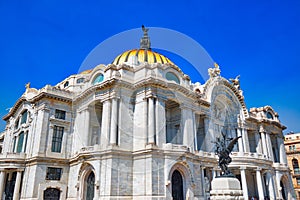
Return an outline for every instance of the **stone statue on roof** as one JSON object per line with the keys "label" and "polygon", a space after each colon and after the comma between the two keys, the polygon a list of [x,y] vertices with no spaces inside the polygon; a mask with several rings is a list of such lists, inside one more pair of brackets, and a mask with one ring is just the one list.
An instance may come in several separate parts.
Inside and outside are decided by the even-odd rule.
{"label": "stone statue on roof", "polygon": [[214,68],[209,68],[208,71],[210,78],[214,78],[215,77],[220,76],[220,72],[221,72],[219,65],[216,63],[214,63]]}

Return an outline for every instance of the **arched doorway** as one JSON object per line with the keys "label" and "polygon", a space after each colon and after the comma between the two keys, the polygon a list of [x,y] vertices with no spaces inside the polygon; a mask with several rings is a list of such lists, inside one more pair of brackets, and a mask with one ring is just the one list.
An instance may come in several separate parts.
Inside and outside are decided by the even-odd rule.
{"label": "arched doorway", "polygon": [[43,199],[46,200],[59,200],[60,198],[60,190],[55,188],[49,188],[44,191]]}
{"label": "arched doorway", "polygon": [[182,200],[184,199],[183,194],[184,194],[183,189],[183,179],[181,173],[177,170],[175,170],[172,175],[172,194],[173,200]]}
{"label": "arched doorway", "polygon": [[284,185],[282,181],[280,181],[280,184],[282,197],[284,200],[288,199],[286,197],[286,193]]}
{"label": "arched doorway", "polygon": [[86,181],[85,182],[85,189],[86,187],[85,198],[87,200],[93,200],[94,196],[95,182],[95,176],[93,172],[91,171],[87,177]]}

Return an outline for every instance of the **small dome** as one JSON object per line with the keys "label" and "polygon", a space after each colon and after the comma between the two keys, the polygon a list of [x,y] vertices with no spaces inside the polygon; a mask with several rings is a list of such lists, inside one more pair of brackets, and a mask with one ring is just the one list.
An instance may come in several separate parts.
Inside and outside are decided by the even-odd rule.
{"label": "small dome", "polygon": [[129,50],[117,56],[112,63],[116,65],[121,64],[125,62],[128,62],[131,57],[136,56],[139,63],[140,62],[146,62],[150,64],[157,63],[165,64],[168,63],[174,65],[174,63],[168,59],[168,58],[161,54],[154,52],[150,49],[132,49],[134,50]]}

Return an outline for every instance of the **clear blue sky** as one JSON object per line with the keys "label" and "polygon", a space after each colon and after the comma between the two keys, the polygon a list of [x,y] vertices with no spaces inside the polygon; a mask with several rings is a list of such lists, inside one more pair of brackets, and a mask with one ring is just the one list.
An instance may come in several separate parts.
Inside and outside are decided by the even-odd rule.
{"label": "clear blue sky", "polygon": [[[0,89],[0,117],[4,116],[25,90],[25,84],[30,81],[33,88],[41,88],[47,84],[54,85],[70,75],[77,73],[81,64],[90,51],[100,43],[110,37],[123,31],[139,27],[143,24],[150,27],[161,27],[175,30],[185,34],[192,38],[202,45],[214,60],[221,66],[222,76],[230,78],[240,74],[241,87],[244,92],[247,108],[270,105],[278,112],[281,120],[287,127],[287,131],[300,132],[299,73],[300,69],[300,1],[194,1],[190,0],[185,2],[169,1],[92,1],[39,1],[0,1],[0,63],[2,87]],[[186,66],[180,66],[185,73],[190,74]],[[6,123],[0,122],[0,131],[4,129]]]}

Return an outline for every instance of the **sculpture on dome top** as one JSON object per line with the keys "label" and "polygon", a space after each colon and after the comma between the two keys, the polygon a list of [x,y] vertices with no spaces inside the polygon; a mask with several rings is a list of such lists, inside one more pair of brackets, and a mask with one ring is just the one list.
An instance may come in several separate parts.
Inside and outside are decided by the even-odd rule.
{"label": "sculpture on dome top", "polygon": [[150,39],[148,35],[149,28],[147,28],[143,25],[142,24],[143,36],[140,41],[140,49],[144,49],[146,50],[150,49],[151,44]]}
{"label": "sculpture on dome top", "polygon": [[214,68],[209,68],[208,71],[210,78],[214,78],[215,77],[220,76],[220,72],[221,72],[219,65],[216,63],[214,63]]}
{"label": "sculpture on dome top", "polygon": [[[241,136],[234,138],[226,138],[226,133],[225,135],[222,131],[221,133],[221,137],[217,137],[217,140],[214,142],[216,146],[215,152],[218,156],[219,158],[218,164],[222,171],[222,172],[221,176],[226,177],[234,177],[234,176],[230,170],[228,168],[229,163],[231,163],[232,159],[231,160],[230,154],[232,151],[239,138],[241,138]],[[226,147],[226,141],[230,141],[228,145]]]}
{"label": "sculpture on dome top", "polygon": [[142,24],[142,29],[144,33],[144,36],[148,36],[148,34],[149,28],[147,28],[143,25]]}

